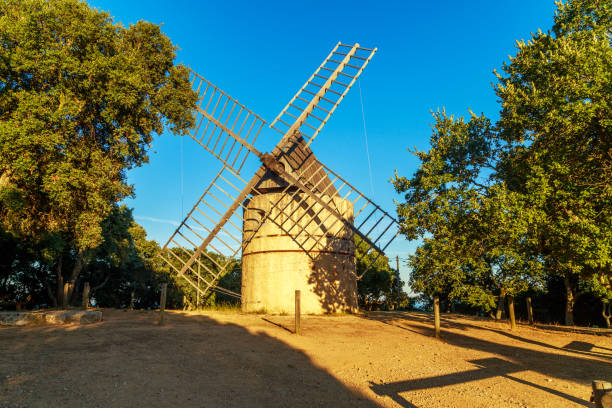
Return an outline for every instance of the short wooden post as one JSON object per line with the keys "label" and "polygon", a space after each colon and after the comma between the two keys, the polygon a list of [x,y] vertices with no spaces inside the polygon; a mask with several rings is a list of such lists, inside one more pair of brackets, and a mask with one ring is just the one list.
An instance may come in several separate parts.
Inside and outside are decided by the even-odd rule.
{"label": "short wooden post", "polygon": [[295,334],[300,335],[301,335],[301,320],[301,294],[300,290],[296,290],[295,293]]}
{"label": "short wooden post", "polygon": [[598,380],[594,380],[592,383],[592,392],[591,401],[595,403],[595,408],[608,408],[612,407],[612,383],[606,381]]}
{"label": "short wooden post", "polygon": [[434,308],[434,333],[435,337],[439,339],[440,337],[440,305],[439,298],[438,296],[434,296],[433,302]]}
{"label": "short wooden post", "polygon": [[198,270],[197,279],[196,301],[196,310],[200,310],[200,267],[200,263],[198,260],[198,267],[197,265]]}
{"label": "short wooden post", "polygon": [[527,311],[528,317],[528,321],[530,325],[533,325],[534,323],[534,318],[533,313],[532,302],[531,297],[527,297],[526,300]]}
{"label": "short wooden post", "polygon": [[62,302],[62,306],[64,309],[67,308],[68,304],[68,295],[70,291],[70,286],[71,284],[67,282],[66,284],[65,282],[63,289]]}
{"label": "short wooden post", "polygon": [[164,325],[165,323],[165,307],[166,301],[167,287],[167,283],[163,283],[161,287],[160,309],[160,311],[159,325]]}
{"label": "short wooden post", "polygon": [[508,295],[508,305],[510,321],[510,326],[511,330],[516,330],[516,321],[515,316],[514,301],[514,297],[510,295]]}
{"label": "short wooden post", "polygon": [[89,282],[84,282],[83,290],[82,295],[82,307],[83,309],[87,309],[89,305],[89,295],[90,287]]}

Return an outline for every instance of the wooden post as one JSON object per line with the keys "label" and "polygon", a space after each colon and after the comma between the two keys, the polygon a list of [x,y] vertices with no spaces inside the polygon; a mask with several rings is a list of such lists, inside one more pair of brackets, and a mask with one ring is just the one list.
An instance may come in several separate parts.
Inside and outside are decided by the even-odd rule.
{"label": "wooden post", "polygon": [[439,298],[438,296],[434,296],[433,302],[434,308],[434,332],[435,338],[440,338],[440,305]]}
{"label": "wooden post", "polygon": [[301,320],[300,322],[301,316],[301,294],[300,290],[296,290],[295,293],[295,334],[300,335],[301,335]]}
{"label": "wooden post", "polygon": [[515,315],[514,302],[514,298],[512,295],[508,295],[508,305],[510,321],[510,326],[511,330],[516,330],[516,322]]}
{"label": "wooden post", "polygon": [[[397,275],[399,279],[399,256],[396,256],[396,259]],[[393,307],[393,310],[396,310],[400,308],[400,303],[398,300],[397,305],[397,307]]]}
{"label": "wooden post", "polygon": [[65,283],[63,288],[62,303],[62,308],[64,308],[65,309],[68,305],[68,294],[70,291],[70,283],[66,282],[68,283]]}
{"label": "wooden post", "polygon": [[167,283],[163,283],[161,287],[160,309],[160,311],[159,325],[164,325],[165,323],[165,307],[166,301],[167,287]]}
{"label": "wooden post", "polygon": [[595,403],[595,408],[607,408],[612,407],[612,383],[606,381],[598,380],[594,380],[592,383],[592,392],[591,401]]}
{"label": "wooden post", "polygon": [[89,282],[85,282],[83,287],[82,298],[82,308],[84,309],[88,309],[89,303],[89,295],[90,287]]}
{"label": "wooden post", "polygon": [[197,262],[198,268],[197,284],[196,299],[196,310],[200,311],[200,263],[198,259],[198,264]]}
{"label": "wooden post", "polygon": [[534,323],[534,319],[532,305],[531,297],[528,296],[526,299],[527,312],[528,316],[528,321],[530,325],[533,325]]}

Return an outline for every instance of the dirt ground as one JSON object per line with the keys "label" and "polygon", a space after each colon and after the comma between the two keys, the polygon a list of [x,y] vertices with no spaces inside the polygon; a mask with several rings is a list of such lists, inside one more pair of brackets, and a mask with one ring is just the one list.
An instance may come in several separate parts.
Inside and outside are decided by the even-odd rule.
{"label": "dirt ground", "polygon": [[213,312],[169,312],[166,326],[157,326],[155,312],[104,310],[104,322],[86,325],[12,327],[0,328],[0,407],[344,407],[572,407],[589,406],[590,382],[594,379],[612,380],[612,337],[554,332],[522,326],[513,333],[504,325],[453,315],[443,315],[443,341],[432,339],[431,316],[418,313],[381,312],[360,316],[302,317],[302,337],[291,334],[292,318],[288,316],[268,316]]}

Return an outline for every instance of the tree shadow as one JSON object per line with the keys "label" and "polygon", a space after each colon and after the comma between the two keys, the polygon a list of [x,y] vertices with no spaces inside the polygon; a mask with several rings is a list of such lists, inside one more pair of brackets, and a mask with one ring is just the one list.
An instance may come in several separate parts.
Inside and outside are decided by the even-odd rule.
{"label": "tree shadow", "polygon": [[197,407],[243,407],[248,406],[283,407],[288,406],[305,407],[318,406],[373,407],[378,406],[362,394],[350,389],[324,370],[314,365],[307,355],[262,332],[255,333],[233,323],[221,323],[206,315],[188,315],[170,312],[165,326],[155,326],[157,315],[153,312],[139,312],[105,311],[105,321],[97,324],[78,326],[13,327],[0,329],[0,374],[0,406],[45,407],[59,405],[66,407],[99,406],[110,407],[140,406],[161,407],[174,406]]}
{"label": "tree shadow", "polygon": [[[465,330],[470,327],[480,330],[488,330],[515,340],[553,350],[550,352],[490,341],[453,330],[444,330],[442,340],[451,345],[489,353],[500,356],[495,358],[469,361],[479,367],[474,370],[433,377],[402,381],[382,385],[372,384],[371,389],[380,395],[388,395],[401,405],[407,407],[415,407],[399,394],[402,393],[427,388],[441,387],[494,377],[503,377],[545,391],[583,406],[591,406],[587,401],[551,388],[540,385],[512,376],[512,373],[527,370],[536,372],[548,376],[580,383],[588,383],[594,378],[608,378],[612,373],[612,364],[600,359],[609,357],[593,353],[583,354],[585,349],[593,348],[592,344],[584,342],[571,342],[568,348],[555,346],[502,331],[485,327],[455,322],[451,324],[447,322],[447,328]],[[428,336],[433,336],[433,325],[425,314],[392,313],[369,313],[366,318],[395,326],[402,329]],[[553,351],[560,351],[578,353],[578,355],[559,354]]]}
{"label": "tree shadow", "polygon": [[[612,353],[596,351],[592,349],[612,350],[605,347],[597,346],[593,343],[578,341],[573,341],[562,347],[557,346],[540,341],[521,336],[515,333],[483,325],[470,324],[463,321],[460,322],[454,319],[442,316],[440,321],[445,327],[462,330],[466,330],[470,328],[480,330],[486,330],[518,341],[559,351],[567,351],[578,354],[612,360]],[[403,316],[408,317],[412,320],[418,320],[429,324],[433,324],[433,316],[425,313],[411,314],[404,313]],[[380,321],[385,312],[379,313],[375,315]],[[469,317],[462,316],[461,319],[469,319]],[[395,314],[397,315],[402,316],[401,314]],[[370,315],[374,316],[371,312]]]}
{"label": "tree shadow", "polygon": [[386,384],[371,384],[371,389],[379,395],[383,395],[388,396],[401,406],[409,408],[418,408],[399,394],[423,389],[443,387],[495,377],[501,377],[548,392],[552,394],[566,399],[582,406],[590,407],[592,405],[584,400],[548,387],[541,386],[532,382],[511,376],[510,374],[525,370],[526,368],[520,365],[498,358],[487,358],[469,361],[477,367],[475,369],[444,375],[390,383]]}

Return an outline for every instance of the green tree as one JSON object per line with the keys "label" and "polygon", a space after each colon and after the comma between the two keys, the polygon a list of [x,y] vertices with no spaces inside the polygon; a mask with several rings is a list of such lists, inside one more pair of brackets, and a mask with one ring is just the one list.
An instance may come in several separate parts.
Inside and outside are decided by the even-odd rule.
{"label": "green tree", "polygon": [[499,81],[496,92],[502,103],[498,140],[509,144],[504,169],[500,174],[507,182],[510,188],[521,193],[530,200],[528,207],[541,213],[540,222],[533,232],[549,272],[558,274],[564,278],[566,290],[566,324],[573,324],[574,276],[587,279],[594,275],[606,275],[609,281],[612,270],[612,110],[610,95],[612,91],[612,52],[610,45],[612,30],[612,5],[609,0],[571,0],[565,3],[558,2],[552,31],[545,33],[539,31],[527,42],[517,42],[517,54],[503,66],[504,74],[497,74]]}
{"label": "green tree", "polygon": [[[468,122],[436,113],[430,152],[415,152],[422,163],[412,179],[396,176],[393,181],[397,192],[405,194],[405,201],[397,206],[404,234],[410,239],[425,238],[425,246],[411,261],[418,275],[412,281],[415,286],[432,291],[436,285],[418,280],[430,272],[440,274],[438,281],[452,286],[451,294],[471,303],[489,304],[496,291],[499,300],[505,295],[513,296],[531,286],[538,286],[542,269],[563,276],[567,292],[566,323],[572,324],[573,295],[572,278],[589,279],[593,276],[604,276],[609,283],[612,268],[612,147],[610,96],[612,89],[612,52],[610,48],[612,12],[609,0],[572,0],[559,4],[552,32],[534,34],[529,42],[517,42],[517,54],[503,66],[504,74],[496,74],[499,82],[495,87],[502,104],[499,122],[492,126],[487,118],[474,116]],[[427,255],[442,257],[434,262],[425,259]]]}
{"label": "green tree", "polygon": [[431,141],[431,149],[427,152],[415,152],[422,163],[411,180],[397,175],[393,181],[397,192],[405,194],[405,201],[397,206],[403,233],[410,239],[421,238],[425,243],[409,261],[413,271],[410,283],[414,290],[436,296],[446,297],[450,300],[459,300],[488,312],[494,307],[497,297],[499,312],[507,295],[510,299],[526,290],[538,280],[539,261],[530,248],[528,232],[532,214],[524,208],[524,203],[520,194],[508,191],[504,181],[496,178],[503,146],[495,142],[496,129],[487,118],[473,115],[469,122],[437,111]]}
{"label": "green tree", "polygon": [[394,310],[407,303],[408,297],[403,288],[404,284],[399,275],[399,272],[389,267],[389,258],[372,251],[368,251],[369,247],[361,238],[355,236],[355,241],[356,253],[358,261],[356,266],[358,275],[363,275],[361,279],[357,281],[357,294],[359,306],[368,310],[381,309]]}
{"label": "green tree", "polygon": [[4,230],[35,241],[53,236],[64,243],[56,245],[55,262],[58,276],[62,274],[62,259],[70,251],[75,251],[75,258],[66,280],[76,281],[90,252],[103,241],[102,221],[110,214],[115,203],[133,194],[133,186],[127,185],[125,171],[148,161],[147,151],[154,134],[161,134],[165,127],[177,134],[184,134],[193,122],[196,95],[191,89],[186,68],[174,63],[176,48],[156,25],[141,21],[127,28],[115,23],[108,14],[91,8],[84,2],[76,0],[8,0],[0,2],[0,222]]}

